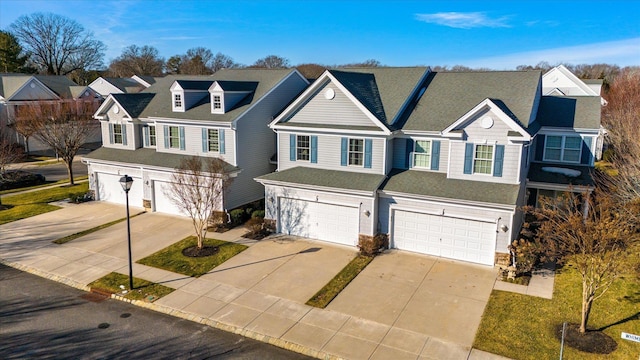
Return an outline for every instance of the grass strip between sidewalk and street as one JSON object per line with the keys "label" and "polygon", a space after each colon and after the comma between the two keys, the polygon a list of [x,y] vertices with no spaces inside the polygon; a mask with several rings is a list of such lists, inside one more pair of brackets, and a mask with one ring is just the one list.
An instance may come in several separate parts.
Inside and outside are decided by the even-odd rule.
{"label": "grass strip between sidewalk and street", "polygon": [[194,236],[190,236],[182,240],[145,258],[141,259],[137,263],[158,268],[192,277],[200,277],[249,247],[245,245],[208,238],[204,239],[204,246],[218,247],[219,251],[212,255],[201,257],[190,257],[183,255],[182,250],[197,244],[197,238]]}
{"label": "grass strip between sidewalk and street", "polygon": [[71,196],[85,194],[88,190],[88,183],[82,183],[71,186],[61,186],[53,188],[2,197],[2,205],[9,208],[0,211],[0,225],[10,222],[34,216],[59,209],[60,207],[48,204],[49,203],[66,199]]}
{"label": "grass strip between sidewalk and street", "polygon": [[[53,241],[51,242],[58,244],[63,244],[69,242],[78,238],[106,228],[124,221],[128,218],[124,217],[95,227],[78,232]],[[139,215],[146,213],[147,212],[143,211],[136,214],[130,216],[131,219]]]}
{"label": "grass strip between sidewalk and street", "polygon": [[91,288],[105,291],[119,295],[131,300],[141,300],[151,302],[169,294],[174,291],[174,289],[155,283],[133,277],[133,283],[134,287],[133,291],[129,291],[129,276],[113,272],[101,278],[94,281],[88,285]]}
{"label": "grass strip between sidewalk and street", "polygon": [[307,305],[319,308],[325,308],[349,283],[373,260],[374,256],[367,256],[359,254],[353,259],[330,281],[309,300],[307,301]]}
{"label": "grass strip between sidewalk and street", "polygon": [[[556,272],[553,299],[548,299],[496,290],[492,292],[481,321],[473,346],[478,349],[514,359],[525,360],[549,359],[558,358],[561,344],[555,332],[561,327],[563,322],[580,323],[582,286],[581,279],[576,270],[568,264]],[[619,278],[603,296],[594,302],[589,322],[589,328],[601,330],[617,342],[617,349],[608,355],[586,353],[572,348],[565,344],[563,356],[567,359],[609,359],[634,359],[638,357],[640,344],[620,338],[622,332],[640,334],[640,273],[628,273]]]}

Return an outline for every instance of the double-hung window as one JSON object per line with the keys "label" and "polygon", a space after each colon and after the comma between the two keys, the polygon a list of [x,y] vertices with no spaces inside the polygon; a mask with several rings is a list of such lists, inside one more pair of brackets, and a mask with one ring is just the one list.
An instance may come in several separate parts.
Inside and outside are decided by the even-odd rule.
{"label": "double-hung window", "polygon": [[348,152],[348,165],[361,166],[364,164],[364,139],[349,139]]}
{"label": "double-hung window", "polygon": [[413,167],[423,168],[427,168],[427,169],[431,168],[431,141],[427,140],[416,140],[414,145],[413,160]]}
{"label": "double-hung window", "polygon": [[578,136],[556,136],[548,135],[546,137],[544,153],[544,160],[551,161],[557,161],[579,163],[581,155],[582,139]]}
{"label": "double-hung window", "polygon": [[174,94],[174,107],[179,108],[183,107],[182,106],[182,99],[181,94]]}
{"label": "double-hung window", "polygon": [[221,96],[219,95],[213,95],[213,109],[221,109]]}
{"label": "double-hung window", "polygon": [[296,135],[296,160],[309,161],[310,159],[310,136],[306,135]]}
{"label": "double-hung window", "polygon": [[218,146],[220,145],[219,140],[219,130],[217,129],[208,129],[207,131],[208,151],[217,152],[219,152],[220,147]]}
{"label": "double-hung window", "polygon": [[123,144],[123,125],[121,124],[112,124],[113,142],[113,143],[118,144]]}
{"label": "double-hung window", "polygon": [[179,127],[177,126],[170,126],[168,127],[169,147],[172,148],[180,148],[180,138]]}
{"label": "double-hung window", "polygon": [[156,146],[156,127],[154,126],[149,126],[149,145],[152,146]]}
{"label": "double-hung window", "polygon": [[493,165],[493,161],[494,145],[475,145],[475,148],[473,162],[473,173],[488,174],[492,174]]}

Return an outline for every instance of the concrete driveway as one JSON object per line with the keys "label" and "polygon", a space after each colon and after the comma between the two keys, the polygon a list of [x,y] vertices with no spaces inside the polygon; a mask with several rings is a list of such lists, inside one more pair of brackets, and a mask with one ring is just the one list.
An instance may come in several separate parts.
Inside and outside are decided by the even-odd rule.
{"label": "concrete driveway", "polygon": [[472,345],[482,315],[496,279],[496,270],[489,267],[403,252],[394,250],[385,252],[377,257],[329,305],[328,309],[373,321],[457,344],[469,349]]}

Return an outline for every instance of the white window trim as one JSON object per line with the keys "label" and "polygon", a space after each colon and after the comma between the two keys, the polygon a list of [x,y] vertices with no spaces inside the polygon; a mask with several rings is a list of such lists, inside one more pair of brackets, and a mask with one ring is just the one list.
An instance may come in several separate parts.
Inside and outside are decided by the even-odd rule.
{"label": "white window trim", "polygon": [[[122,145],[124,145],[124,137],[122,128],[126,125],[124,124],[116,123],[112,123],[114,124],[111,124],[112,128],[113,138],[113,144]],[[118,135],[116,132],[116,126],[118,126],[120,127],[120,131]],[[120,135],[120,142],[116,141],[117,137],[115,136]]]}
{"label": "white window trim", "polygon": [[[207,146],[208,152],[219,153],[220,151],[220,131],[224,131],[220,129],[207,129]],[[216,150],[212,150],[211,148],[212,142],[209,136],[209,135],[211,131],[216,131],[217,133],[217,145],[218,149]]]}
{"label": "white window trim", "polygon": [[[583,140],[581,136],[577,135],[561,135],[547,134],[545,137],[544,147],[543,154],[543,161],[556,162],[562,163],[577,164],[581,164],[582,154],[582,142]],[[580,139],[581,143],[578,149],[570,149],[573,150],[579,150],[578,161],[572,161],[564,160],[565,145],[565,141],[567,137],[572,137]],[[549,139],[549,137],[561,137],[560,152],[560,159],[547,159],[547,142]]]}
{"label": "white window trim", "polygon": [[[413,145],[413,150],[410,155],[411,167],[413,168],[430,170],[431,168],[431,161],[433,149],[433,140],[429,139],[415,139]],[[429,164],[425,167],[421,166],[417,166],[415,162],[415,155],[418,154],[425,154],[429,156]],[[428,153],[416,152],[416,148],[418,140],[419,141],[424,141],[429,142],[429,151]]]}
{"label": "white window trim", "polygon": [[[224,93],[222,92],[212,92],[210,96],[211,96],[210,101],[211,99],[211,112],[214,114],[222,114],[226,111],[224,111],[225,107],[224,100]],[[214,97],[219,95],[220,99],[220,108],[216,109],[215,107],[214,109]]]}
{"label": "white window trim", "polygon": [[[296,142],[295,147],[296,157],[296,161],[310,162],[311,160],[311,136],[309,135],[304,135],[296,134]],[[308,154],[308,159],[305,160],[303,159],[298,158],[298,148],[299,150],[298,142],[298,138],[299,136],[303,136],[308,138],[308,148],[307,146]]]}
{"label": "white window trim", "polygon": [[[157,129],[155,125],[149,125],[148,128],[149,129],[148,132],[149,137],[148,142],[150,148],[156,148],[157,146]],[[152,144],[151,142],[151,138],[153,138],[155,143],[156,144]],[[151,129],[155,130],[154,131],[153,137],[151,134]]]}
{"label": "white window trim", "polygon": [[[175,126],[169,125],[168,128],[168,141],[169,149],[181,149],[180,136],[180,128],[179,126]],[[172,128],[176,128],[178,130],[178,134],[173,138],[177,138],[177,146],[172,146],[171,138],[172,140],[171,130]]]}
{"label": "white window trim", "polygon": [[[175,112],[184,112],[185,106],[185,97],[183,92],[175,91],[173,91],[171,100],[172,102],[172,110]],[[176,96],[179,96],[180,105],[178,106],[176,103]]]}
{"label": "white window trim", "polygon": [[[348,138],[347,145],[347,166],[350,167],[364,168],[365,158],[365,139],[363,138]],[[350,160],[351,148],[350,143],[351,145],[351,140],[360,140],[362,143],[362,150],[361,154],[362,154],[361,160],[362,164],[358,165],[359,164],[350,164]],[[355,150],[354,153],[356,153]]]}
{"label": "white window trim", "polygon": [[[473,151],[472,166],[472,175],[487,176],[492,177],[493,175],[493,170],[495,162],[495,158],[496,144],[492,143],[474,143]],[[476,172],[475,169],[475,161],[478,160],[490,160],[488,159],[477,159],[476,156],[476,150],[477,146],[490,146],[492,147],[491,162],[489,173],[484,173]]]}

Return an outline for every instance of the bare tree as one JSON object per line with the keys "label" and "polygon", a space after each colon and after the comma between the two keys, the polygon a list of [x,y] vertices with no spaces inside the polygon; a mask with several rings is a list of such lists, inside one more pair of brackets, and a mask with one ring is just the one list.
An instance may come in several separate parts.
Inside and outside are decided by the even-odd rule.
{"label": "bare tree", "polygon": [[338,67],[353,67],[357,68],[364,67],[366,68],[371,67],[379,67],[383,66],[380,61],[379,61],[375,59],[368,59],[362,62],[343,64],[345,65],[335,66]]}
{"label": "bare tree", "polygon": [[309,63],[304,64],[300,64],[296,66],[296,69],[304,76],[308,79],[316,79],[321,76],[328,67],[319,64]]}
{"label": "bare tree", "polygon": [[[536,237],[540,247],[549,258],[555,259],[560,263],[571,263],[580,275],[582,280],[582,291],[581,322],[579,328],[580,333],[586,332],[593,303],[605,294],[611,286],[625,271],[629,263],[628,259],[632,246],[637,240],[634,222],[630,221],[627,215],[632,209],[624,206],[611,196],[600,191],[589,194],[567,193],[555,199],[542,198],[540,208],[528,207],[524,208],[539,221]],[[585,200],[589,206],[583,205]]]}
{"label": "bare tree", "polygon": [[227,69],[243,67],[237,63],[230,56],[217,52],[214,56],[211,62],[211,69],[214,73],[222,69]]}
{"label": "bare tree", "polygon": [[[21,107],[20,105],[15,108],[16,113],[15,116],[15,121],[11,125],[17,133],[23,136],[25,141],[25,151],[28,156],[30,154],[29,145],[29,139],[35,135],[37,129],[34,126],[33,121],[25,120],[20,116],[20,111],[28,108],[23,105]],[[25,115],[29,115],[28,109],[27,112]]]}
{"label": "bare tree", "polygon": [[10,27],[11,31],[22,43],[30,54],[31,61],[39,67],[42,72],[54,75],[65,75],[75,70],[98,68],[103,65],[103,59],[106,46],[100,41],[94,38],[93,33],[85,30],[83,26],[71,19],[51,13],[36,13],[20,16]]}
{"label": "bare tree", "polygon": [[99,105],[97,101],[73,100],[64,100],[56,102],[44,101],[34,101],[19,111],[19,118],[15,121],[28,123],[28,127],[34,129],[33,136],[47,145],[64,161],[67,167],[70,185],[74,184],[72,164],[74,159],[81,147],[99,129],[99,123],[92,118]]}
{"label": "bare tree", "polygon": [[603,109],[602,122],[608,133],[607,140],[611,149],[610,161],[618,172],[616,176],[606,176],[602,177],[609,188],[614,190],[623,202],[636,200],[640,198],[640,144],[638,140],[640,136],[640,69],[627,69],[614,78],[605,97],[609,102]]}
{"label": "bare tree", "polygon": [[109,68],[110,75],[116,77],[130,77],[134,75],[160,76],[163,74],[163,70],[165,63],[164,59],[159,56],[158,50],[154,47],[145,45],[141,47],[135,45],[131,45],[123,50],[122,54],[117,58],[111,61]]}
{"label": "bare tree", "polygon": [[255,68],[278,69],[290,68],[290,64],[288,59],[279,56],[273,55],[269,55],[265,57],[260,59],[259,59],[252,65],[250,67]]}
{"label": "bare tree", "polygon": [[191,218],[197,238],[197,249],[202,250],[207,233],[208,221],[216,211],[223,209],[224,194],[232,182],[232,175],[229,164],[218,158],[211,158],[194,156],[182,160],[179,166],[173,174],[170,188],[166,194],[174,204]]}
{"label": "bare tree", "polygon": [[179,70],[179,74],[200,75],[209,75],[213,73],[212,66],[214,56],[211,50],[201,47],[198,47],[187,50],[186,55],[183,55],[180,63]]}

